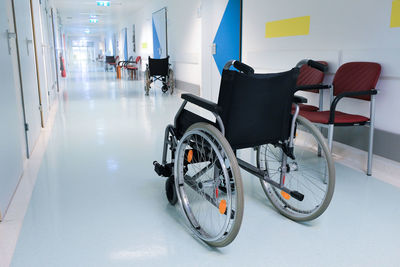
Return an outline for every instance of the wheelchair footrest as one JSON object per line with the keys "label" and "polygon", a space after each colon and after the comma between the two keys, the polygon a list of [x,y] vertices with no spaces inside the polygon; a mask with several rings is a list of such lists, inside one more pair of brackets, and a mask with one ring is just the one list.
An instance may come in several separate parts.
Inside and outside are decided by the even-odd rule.
{"label": "wheelchair footrest", "polygon": [[157,161],[154,161],[153,163],[155,172],[160,176],[166,177],[170,177],[172,175],[172,171],[173,163],[171,163],[164,165],[159,164]]}

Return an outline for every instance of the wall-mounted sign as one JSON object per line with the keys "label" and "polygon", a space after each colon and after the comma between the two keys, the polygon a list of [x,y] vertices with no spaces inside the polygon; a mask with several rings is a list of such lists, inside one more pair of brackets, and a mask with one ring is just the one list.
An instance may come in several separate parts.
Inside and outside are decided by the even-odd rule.
{"label": "wall-mounted sign", "polygon": [[400,27],[400,0],[396,0],[392,2],[392,6],[391,19],[390,27]]}

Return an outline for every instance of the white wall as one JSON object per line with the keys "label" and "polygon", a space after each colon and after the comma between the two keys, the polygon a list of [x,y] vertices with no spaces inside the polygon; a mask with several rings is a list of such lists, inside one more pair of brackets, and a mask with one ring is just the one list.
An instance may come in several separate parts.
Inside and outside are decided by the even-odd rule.
{"label": "white wall", "polygon": [[[128,50],[129,56],[142,56],[143,62],[147,61],[148,56],[153,56],[152,23],[152,13],[166,6],[167,8],[168,53],[175,72],[175,78],[178,80],[198,85],[200,85],[201,75],[200,61],[201,41],[201,19],[198,15],[198,10],[201,0],[193,0],[189,1],[185,0],[155,0],[148,1],[144,7],[138,10],[133,13],[129,12],[122,16],[123,20],[115,31],[119,31],[125,27],[128,27]],[[132,48],[132,25],[135,24],[136,32],[136,53],[134,54]],[[147,43],[147,48],[142,47],[143,43]]]}
{"label": "white wall", "polygon": [[[389,28],[392,0],[355,0],[351,1],[341,0],[334,1],[308,0],[301,1],[289,0],[276,1],[270,0],[245,0],[243,8],[243,61],[255,67],[257,71],[279,71],[293,67],[297,61],[303,58],[310,58],[329,61],[331,75],[327,76],[327,81],[331,81],[333,74],[341,64],[351,61],[374,61],[382,64],[382,74],[377,86],[381,91],[377,97],[376,116],[376,128],[390,132],[400,134],[400,108],[398,104],[400,97],[400,28]],[[310,35],[265,39],[265,22],[296,17],[301,16],[311,16]],[[362,101],[347,99],[338,107],[346,111],[368,115],[368,105]],[[315,97],[310,99],[316,104],[317,100]]]}

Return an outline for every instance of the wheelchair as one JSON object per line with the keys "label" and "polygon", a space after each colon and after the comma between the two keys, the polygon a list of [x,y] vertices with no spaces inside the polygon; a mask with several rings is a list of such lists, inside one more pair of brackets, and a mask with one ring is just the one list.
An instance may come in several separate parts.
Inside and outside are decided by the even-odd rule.
{"label": "wheelchair", "polygon": [[159,59],[148,58],[148,64],[146,64],[145,77],[145,89],[146,95],[149,95],[149,91],[152,83],[157,80],[161,81],[163,85],[162,85],[161,89],[163,93],[166,93],[169,89],[171,94],[172,94],[175,86],[174,81],[174,75],[173,71],[170,67],[169,60],[169,55],[167,58]]}
{"label": "wheelchair", "polygon": [[[296,88],[296,82],[300,67],[305,64],[323,71],[327,66],[311,60],[302,60],[291,71],[269,74],[255,74],[251,67],[238,61],[229,61],[224,68],[221,81],[218,104],[191,94],[182,94],[183,102],[175,117],[173,125],[168,125],[165,130],[162,163],[153,162],[156,173],[167,178],[165,185],[167,199],[173,206],[179,201],[182,213],[189,227],[199,239],[214,247],[223,247],[231,243],[239,232],[243,215],[244,201],[241,174],[239,167],[258,178],[267,197],[279,213],[294,221],[307,221],[315,219],[327,209],[333,195],[335,183],[335,171],[334,164],[324,138],[317,128],[306,119],[299,115],[299,104],[308,102],[305,98],[293,95],[296,91],[304,88]],[[236,157],[237,149],[253,148],[256,154],[256,166]],[[188,101],[213,114],[215,118],[215,123],[184,108]],[[292,113],[292,105],[296,106]]]}

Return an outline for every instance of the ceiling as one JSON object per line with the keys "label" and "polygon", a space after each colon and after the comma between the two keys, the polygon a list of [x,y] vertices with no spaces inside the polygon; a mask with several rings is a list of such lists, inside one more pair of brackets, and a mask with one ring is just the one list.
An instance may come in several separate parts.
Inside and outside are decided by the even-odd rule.
{"label": "ceiling", "polygon": [[[96,0],[55,0],[55,6],[59,11],[64,29],[67,34],[71,36],[100,36],[113,30],[121,19],[122,14],[126,15],[128,13],[139,9],[145,4],[146,0],[110,0],[111,4],[110,7],[105,7],[97,6]],[[95,24],[89,22],[90,16],[96,16],[99,22]]]}

